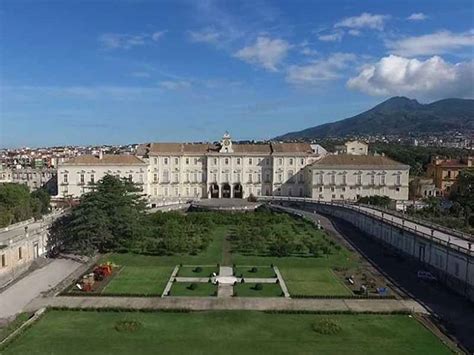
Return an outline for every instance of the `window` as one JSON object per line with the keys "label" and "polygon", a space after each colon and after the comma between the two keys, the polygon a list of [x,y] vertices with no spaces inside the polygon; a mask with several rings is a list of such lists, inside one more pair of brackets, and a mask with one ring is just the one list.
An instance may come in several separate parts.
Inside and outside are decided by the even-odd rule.
{"label": "window", "polygon": [[164,191],[164,194],[166,198],[169,194],[169,193],[167,186]]}
{"label": "window", "polygon": [[19,247],[18,250],[18,259],[21,260],[22,258],[22,247]]}
{"label": "window", "polygon": [[185,182],[189,182],[189,174],[187,171],[186,176]]}
{"label": "window", "polygon": [[332,194],[332,199],[335,199],[336,197],[336,195],[334,194]]}
{"label": "window", "polygon": [[319,173],[318,176],[319,174],[319,184],[322,185],[323,185],[324,181],[324,178],[323,173]]}
{"label": "window", "polygon": [[163,182],[168,183],[169,181],[169,172],[167,171],[163,171]]}
{"label": "window", "polygon": [[90,183],[93,184],[95,183],[95,178],[94,174],[91,174],[90,179]]}
{"label": "window", "polygon": [[4,254],[2,254],[1,259],[1,266],[3,267],[7,266],[6,261],[6,255]]}
{"label": "window", "polygon": [[197,182],[198,178],[198,176],[197,172],[194,172],[193,177],[193,182]]}
{"label": "window", "polygon": [[225,158],[225,165],[229,165],[229,158]]}
{"label": "window", "polygon": [[134,175],[130,174],[128,176],[129,181],[132,182],[133,180],[133,176]]}
{"label": "window", "polygon": [[382,174],[380,177],[381,185],[385,185],[385,174]]}
{"label": "window", "polygon": [[291,157],[289,160],[289,165],[293,165],[293,160]]}
{"label": "window", "polygon": [[266,172],[265,177],[265,181],[266,183],[270,183],[270,173],[268,172]]}
{"label": "window", "polygon": [[283,163],[283,159],[281,158],[279,158],[279,165],[282,165]]}
{"label": "window", "polygon": [[214,173],[213,176],[213,182],[217,182],[217,174]]}
{"label": "window", "polygon": [[216,165],[217,165],[218,161],[217,158],[214,158],[213,160],[213,164]]}
{"label": "window", "polygon": [[63,178],[63,182],[66,183],[68,183],[68,174],[64,174]]}
{"label": "window", "polygon": [[153,177],[153,181],[156,182],[158,181],[158,174],[156,173],[154,173]]}
{"label": "window", "polygon": [[401,176],[399,173],[396,178],[396,185],[401,185]]}
{"label": "window", "polygon": [[83,184],[84,184],[85,179],[84,174],[81,174],[80,177],[80,183]]}
{"label": "window", "polygon": [[168,158],[164,158],[164,165],[168,165]]}
{"label": "window", "polygon": [[197,165],[198,163],[198,158],[194,158],[194,164]]}
{"label": "window", "polygon": [[241,161],[240,158],[237,158],[236,162],[238,166],[239,164],[240,166]]}
{"label": "window", "polygon": [[153,160],[155,165],[158,163],[157,158],[154,158]]}
{"label": "window", "polygon": [[186,158],[185,160],[185,164],[188,165],[189,165],[189,158]]}
{"label": "window", "polygon": [[280,182],[281,184],[282,180],[282,175],[280,172],[278,175],[278,182]]}
{"label": "window", "polygon": [[335,181],[336,177],[334,172],[332,175],[331,173],[331,184],[334,185],[335,185]]}
{"label": "window", "polygon": [[252,173],[249,173],[248,176],[248,182],[251,183],[252,183]]}
{"label": "window", "polygon": [[362,178],[361,174],[358,174],[357,177],[357,185],[362,185]]}
{"label": "window", "polygon": [[300,162],[301,165],[304,165],[304,158],[302,158]]}
{"label": "window", "polygon": [[248,162],[249,160],[249,165],[252,165],[252,158],[249,158]]}
{"label": "window", "polygon": [[268,165],[270,164],[270,159],[268,158],[265,159],[265,164]]}
{"label": "window", "polygon": [[179,158],[175,158],[175,164],[178,165],[179,163]]}
{"label": "window", "polygon": [[293,173],[292,169],[291,171],[290,169],[287,173],[287,179],[288,181],[292,181]]}
{"label": "window", "polygon": [[153,189],[154,195],[157,195],[157,187],[154,187],[154,191]]}
{"label": "window", "polygon": [[345,172],[342,176],[342,184],[345,185],[347,184],[347,177]]}
{"label": "window", "polygon": [[370,179],[372,187],[374,184],[375,186],[375,174],[371,174],[371,179]]}

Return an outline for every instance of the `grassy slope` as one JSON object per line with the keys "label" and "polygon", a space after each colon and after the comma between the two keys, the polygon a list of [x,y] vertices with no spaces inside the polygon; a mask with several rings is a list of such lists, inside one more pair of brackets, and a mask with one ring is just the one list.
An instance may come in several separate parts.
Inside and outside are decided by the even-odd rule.
{"label": "grassy slope", "polygon": [[[70,355],[81,354],[169,354],[173,353],[188,354],[354,354],[427,354],[434,355],[451,353],[438,339],[413,319],[405,316],[353,315],[289,315],[239,311],[186,313],[134,313],[51,311],[36,324],[17,339],[5,350],[4,354],[66,354]],[[312,331],[311,323],[319,318],[330,318],[342,327],[342,331],[336,335],[321,335]],[[142,327],[134,333],[117,332],[114,328],[115,322],[121,320],[135,320],[141,322]]]}

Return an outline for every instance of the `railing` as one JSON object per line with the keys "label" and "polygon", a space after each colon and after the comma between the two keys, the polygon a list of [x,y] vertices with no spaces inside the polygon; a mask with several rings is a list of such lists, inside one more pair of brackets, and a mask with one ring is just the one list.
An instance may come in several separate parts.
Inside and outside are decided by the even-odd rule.
{"label": "railing", "polygon": [[[408,231],[413,234],[420,236],[422,238],[457,251],[470,256],[474,256],[474,250],[471,248],[466,248],[462,246],[451,243],[451,242],[423,232],[423,231],[409,227],[403,223],[401,224],[382,216],[376,214],[369,211],[360,209],[358,205],[345,202],[323,201],[309,198],[289,197],[277,197],[273,196],[271,197],[261,196],[258,200],[267,201],[299,202],[317,204],[323,206],[328,206],[342,208],[352,210],[356,212],[370,217],[374,219],[379,220],[386,224],[394,226],[400,229]],[[469,240],[465,241],[470,245]],[[389,215],[392,213],[385,213]]]}

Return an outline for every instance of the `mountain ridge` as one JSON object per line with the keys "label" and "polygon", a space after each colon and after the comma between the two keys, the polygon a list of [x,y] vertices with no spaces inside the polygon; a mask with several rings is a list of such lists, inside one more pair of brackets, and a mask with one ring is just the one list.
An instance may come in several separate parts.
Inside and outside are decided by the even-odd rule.
{"label": "mountain ridge", "polygon": [[366,111],[354,116],[337,121],[320,125],[297,131],[284,134],[275,138],[277,140],[311,139],[333,137],[341,137],[355,135],[400,134],[398,135],[428,133],[437,133],[455,130],[474,130],[474,99],[448,98],[421,105],[417,100],[401,96],[397,96],[388,99]]}

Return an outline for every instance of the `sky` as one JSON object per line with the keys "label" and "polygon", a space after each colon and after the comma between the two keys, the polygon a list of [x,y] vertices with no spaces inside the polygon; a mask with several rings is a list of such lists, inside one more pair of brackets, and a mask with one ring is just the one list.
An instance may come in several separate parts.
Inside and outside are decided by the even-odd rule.
{"label": "sky", "polygon": [[215,141],[227,130],[236,139],[268,139],[281,134],[349,117],[364,111],[392,96],[406,96],[424,103],[448,97],[472,98],[474,94],[474,2],[452,0],[408,1],[300,1],[217,1],[205,0],[144,1],[136,0],[84,1],[0,0],[0,147],[106,144],[121,144],[157,141]]}

